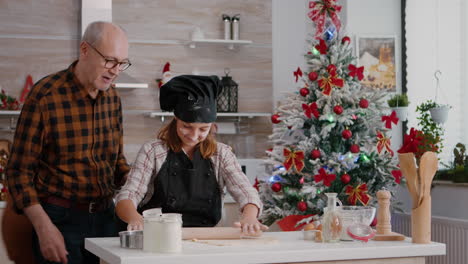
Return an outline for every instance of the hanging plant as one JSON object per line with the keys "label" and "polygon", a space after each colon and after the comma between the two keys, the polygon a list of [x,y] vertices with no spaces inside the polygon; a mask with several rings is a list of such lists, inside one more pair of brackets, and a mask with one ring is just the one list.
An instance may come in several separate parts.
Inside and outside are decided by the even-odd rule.
{"label": "hanging plant", "polygon": [[416,112],[420,113],[417,118],[418,124],[421,128],[421,130],[424,134],[425,143],[424,147],[425,151],[433,151],[437,153],[441,153],[443,146],[443,141],[444,129],[441,124],[437,122],[431,117],[430,110],[438,107],[438,104],[431,100],[429,100],[421,104],[416,107]]}
{"label": "hanging plant", "polygon": [[396,112],[397,115],[399,119],[403,122],[407,120],[408,114],[408,107],[409,103],[408,99],[407,94],[396,94],[387,101],[388,104],[391,109]]}

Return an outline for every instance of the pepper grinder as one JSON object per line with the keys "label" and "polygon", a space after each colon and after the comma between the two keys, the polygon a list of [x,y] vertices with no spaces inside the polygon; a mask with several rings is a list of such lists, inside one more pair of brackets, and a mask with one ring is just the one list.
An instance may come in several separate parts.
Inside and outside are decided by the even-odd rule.
{"label": "pepper grinder", "polygon": [[381,190],[377,192],[378,203],[377,226],[376,236],[373,239],[377,241],[400,241],[405,239],[405,236],[391,231],[391,224],[390,203],[391,193],[386,190]]}

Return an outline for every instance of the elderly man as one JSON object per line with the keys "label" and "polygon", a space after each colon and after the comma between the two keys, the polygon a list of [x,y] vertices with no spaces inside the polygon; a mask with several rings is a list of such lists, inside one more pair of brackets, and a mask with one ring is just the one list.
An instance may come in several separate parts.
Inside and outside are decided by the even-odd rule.
{"label": "elderly man", "polygon": [[11,155],[6,172],[9,188],[16,210],[25,214],[31,222],[34,228],[33,246],[38,263],[54,262],[69,263],[98,263],[98,259],[84,249],[84,237],[115,236],[114,206],[112,198],[116,189],[122,185],[129,170],[129,167],[122,153],[122,110],[120,98],[111,85],[120,72],[128,68],[131,64],[128,58],[128,42],[126,34],[120,26],[105,22],[94,22],[88,26],[81,42],[79,58],[66,69],[45,77],[34,85],[23,107],[17,126]]}

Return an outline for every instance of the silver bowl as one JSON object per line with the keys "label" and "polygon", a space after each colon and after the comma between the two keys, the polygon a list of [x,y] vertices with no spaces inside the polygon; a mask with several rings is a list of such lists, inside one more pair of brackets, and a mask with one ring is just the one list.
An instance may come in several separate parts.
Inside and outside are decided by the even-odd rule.
{"label": "silver bowl", "polygon": [[120,246],[123,248],[142,249],[143,247],[143,233],[142,229],[137,231],[125,231],[119,232],[120,240]]}

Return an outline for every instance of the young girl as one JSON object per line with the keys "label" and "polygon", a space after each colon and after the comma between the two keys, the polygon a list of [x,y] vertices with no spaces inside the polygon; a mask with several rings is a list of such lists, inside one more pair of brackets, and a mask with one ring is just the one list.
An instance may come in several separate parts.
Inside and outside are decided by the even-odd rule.
{"label": "young girl", "polygon": [[127,223],[127,230],[139,230],[143,228],[143,222],[142,211],[153,208],[162,208],[162,213],[182,213],[183,227],[213,227],[221,220],[224,186],[240,206],[242,214],[240,221],[234,224],[242,229],[243,234],[253,234],[268,228],[258,222],[257,218],[261,210],[262,205],[257,192],[251,185],[241,168],[230,147],[224,144],[216,142],[212,133],[213,123],[216,119],[216,99],[221,89],[220,82],[217,76],[204,76],[184,75],[175,77],[161,87],[160,94],[161,110],[174,111],[175,118],[159,131],[158,138],[143,145],[130,172],[126,183],[116,196],[116,212],[120,219]]}

